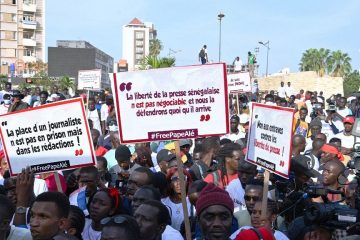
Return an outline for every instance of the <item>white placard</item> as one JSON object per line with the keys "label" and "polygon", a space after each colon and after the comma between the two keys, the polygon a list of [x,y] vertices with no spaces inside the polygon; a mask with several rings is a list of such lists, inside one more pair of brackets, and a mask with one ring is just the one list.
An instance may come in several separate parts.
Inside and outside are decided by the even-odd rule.
{"label": "white placard", "polygon": [[61,101],[3,115],[0,116],[0,131],[1,137],[4,147],[5,155],[8,160],[11,175],[17,175],[24,167],[29,167],[36,173],[67,169],[91,165],[95,165],[95,155],[87,120],[85,114],[84,105],[81,98],[72,99]]}
{"label": "white placard", "polygon": [[292,130],[294,115],[294,111],[293,109],[254,103],[252,107],[251,123],[249,133],[247,156],[247,160],[272,172],[283,177],[288,178],[289,174],[291,155],[291,141],[293,132]]}
{"label": "white placard", "polygon": [[228,86],[228,89],[229,93],[234,93],[251,92],[251,83],[250,76],[248,72],[245,72],[243,73],[228,74],[227,76]]}
{"label": "white placard", "polygon": [[110,74],[119,124],[119,129],[121,142],[125,143],[192,138],[199,136],[222,135],[227,133],[229,129],[228,99],[225,64],[209,64],[205,65],[167,68],[130,72],[126,72]]}
{"label": "white placard", "polygon": [[92,70],[80,70],[78,73],[78,89],[85,89],[100,90],[101,88],[101,69],[96,69]]}

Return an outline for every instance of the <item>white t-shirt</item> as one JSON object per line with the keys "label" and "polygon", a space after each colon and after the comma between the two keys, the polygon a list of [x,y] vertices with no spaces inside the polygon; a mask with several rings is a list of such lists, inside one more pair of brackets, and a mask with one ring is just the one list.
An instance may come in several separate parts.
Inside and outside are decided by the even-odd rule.
{"label": "white t-shirt", "polygon": [[229,193],[230,196],[234,203],[234,212],[235,212],[246,209],[246,206],[244,198],[245,192],[243,188],[239,179],[234,179],[228,184],[225,190]]}
{"label": "white t-shirt", "polygon": [[[162,202],[169,210],[171,218],[171,222],[172,222],[171,226],[175,229],[179,231],[182,223],[184,220],[184,216],[183,212],[182,203],[173,203],[168,196],[165,198],[161,199]],[[186,198],[187,202],[188,212],[189,215],[190,213],[190,209],[191,205],[188,199],[189,198]]]}
{"label": "white t-shirt", "polygon": [[244,133],[240,131],[237,132],[239,133],[230,133],[222,136],[221,139],[225,139],[224,138],[231,140],[232,142],[236,142],[238,140],[242,138],[245,138],[245,133]]}
{"label": "white t-shirt", "polygon": [[[277,230],[275,230],[274,235],[275,239],[278,240],[289,240],[289,238],[283,233]],[[244,230],[247,230],[252,228],[254,227],[249,226],[246,226],[242,227],[233,233],[230,237],[231,240],[234,240],[239,233]]]}
{"label": "white t-shirt", "polygon": [[98,130],[100,132],[100,136],[102,133],[101,126],[98,112],[95,108],[95,110],[91,111],[88,110],[87,115],[87,119],[88,119],[92,120],[93,126],[93,128]]}
{"label": "white t-shirt", "polygon": [[234,65],[234,71],[241,71],[242,67],[242,63],[241,58],[239,61],[235,60]]}
{"label": "white t-shirt", "polygon": [[86,218],[85,221],[85,225],[82,234],[83,239],[90,240],[100,240],[101,238],[101,231],[95,231],[91,226],[92,220]]}
{"label": "white t-shirt", "polygon": [[289,86],[291,87],[287,86],[286,85],[285,90],[287,97],[291,97],[289,96],[294,95],[294,91],[293,87]]}
{"label": "white t-shirt", "polygon": [[106,104],[102,104],[101,107],[100,111],[101,115],[101,121],[106,121],[109,114],[109,109],[107,105]]}
{"label": "white t-shirt", "polygon": [[16,227],[12,225],[11,228],[10,233],[6,240],[31,240],[33,239],[31,233],[29,229]]}
{"label": "white t-shirt", "polygon": [[2,115],[8,113],[8,107],[9,109],[10,105],[1,104],[0,107],[0,115]]}
{"label": "white t-shirt", "polygon": [[278,90],[278,96],[282,98],[285,98],[286,97],[285,92],[286,94],[286,90],[285,87],[279,87]]}
{"label": "white t-shirt", "polygon": [[167,225],[164,232],[163,233],[161,239],[164,240],[183,240],[183,238],[179,231],[178,231],[169,225]]}
{"label": "white t-shirt", "polygon": [[357,143],[360,139],[357,137],[352,136],[354,135],[346,136],[345,136],[343,132],[341,132],[337,134],[336,133],[335,137],[341,139],[341,146],[347,148],[353,148],[354,142],[355,144],[355,138]]}
{"label": "white t-shirt", "polygon": [[[344,126],[343,121],[339,118],[334,118],[333,121],[333,123],[339,131],[343,131],[344,130]],[[343,117],[344,118],[349,115],[352,115],[352,111],[348,108],[346,106],[343,110],[337,109],[337,113]]]}

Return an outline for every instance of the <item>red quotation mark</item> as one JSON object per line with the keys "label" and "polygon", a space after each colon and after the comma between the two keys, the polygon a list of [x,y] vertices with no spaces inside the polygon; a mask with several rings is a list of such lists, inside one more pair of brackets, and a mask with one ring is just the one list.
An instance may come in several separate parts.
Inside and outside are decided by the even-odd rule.
{"label": "red quotation mark", "polygon": [[279,165],[282,167],[284,167],[285,163],[285,162],[281,160]]}
{"label": "red quotation mark", "polygon": [[130,82],[128,83],[121,83],[119,88],[121,92],[126,91],[124,90],[130,91],[132,87],[132,83]]}
{"label": "red quotation mark", "polygon": [[209,121],[210,119],[210,115],[208,114],[206,115],[201,115],[200,117],[200,121]]}
{"label": "red quotation mark", "polygon": [[80,150],[76,150],[75,152],[75,156],[79,156],[83,155],[83,151],[81,148]]}

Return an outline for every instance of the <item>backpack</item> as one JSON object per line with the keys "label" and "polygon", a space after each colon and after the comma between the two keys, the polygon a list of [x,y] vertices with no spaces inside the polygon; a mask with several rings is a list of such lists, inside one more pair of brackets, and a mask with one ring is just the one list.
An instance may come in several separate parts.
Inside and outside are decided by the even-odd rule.
{"label": "backpack", "polygon": [[205,58],[205,50],[202,48],[199,53],[199,57],[201,58]]}

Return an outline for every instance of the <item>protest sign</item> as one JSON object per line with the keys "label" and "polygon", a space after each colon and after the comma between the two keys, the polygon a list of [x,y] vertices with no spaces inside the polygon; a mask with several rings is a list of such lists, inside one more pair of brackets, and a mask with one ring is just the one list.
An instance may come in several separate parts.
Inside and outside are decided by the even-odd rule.
{"label": "protest sign", "polygon": [[209,64],[205,65],[156,69],[149,70],[111,74],[115,103],[117,114],[121,142],[125,143],[194,138],[199,136],[220,135],[226,134],[229,130],[228,97],[227,92],[226,69],[224,64]]}
{"label": "protest sign", "polygon": [[78,73],[78,89],[85,89],[100,90],[101,88],[101,69],[96,69],[92,70],[80,70]]}
{"label": "protest sign", "polygon": [[291,158],[291,148],[292,130],[294,115],[294,111],[293,109],[274,106],[270,106],[262,104],[253,103],[252,107],[251,122],[248,139],[247,160],[272,172],[283,177],[288,178]]}
{"label": "protest sign", "polygon": [[251,92],[251,84],[249,72],[243,72],[245,73],[241,73],[229,74],[227,76],[228,86],[228,90],[230,94],[235,93]]}
{"label": "protest sign", "polygon": [[94,150],[82,99],[77,97],[76,99],[66,100],[44,105],[37,107],[0,116],[0,133],[4,148],[5,155],[8,160],[11,175],[16,175],[20,173],[22,169],[28,166],[36,173],[55,171],[91,165],[95,165],[95,157]]}

